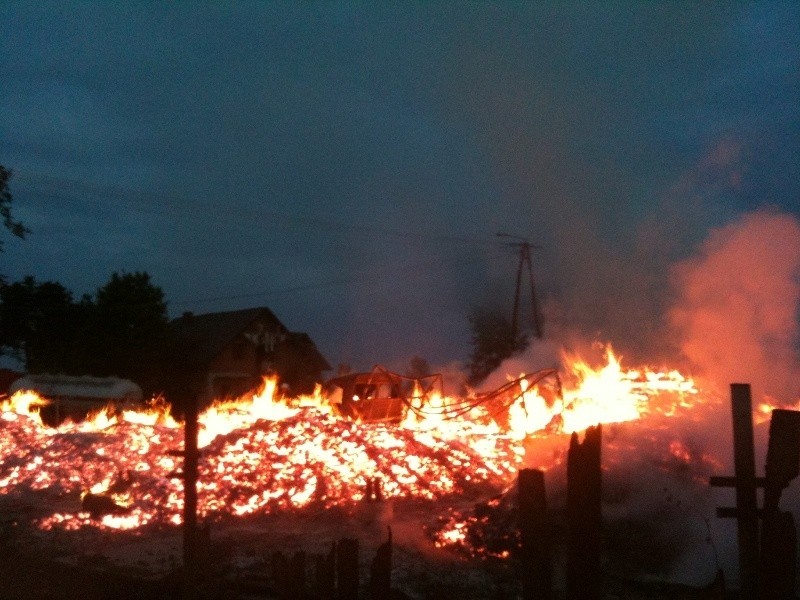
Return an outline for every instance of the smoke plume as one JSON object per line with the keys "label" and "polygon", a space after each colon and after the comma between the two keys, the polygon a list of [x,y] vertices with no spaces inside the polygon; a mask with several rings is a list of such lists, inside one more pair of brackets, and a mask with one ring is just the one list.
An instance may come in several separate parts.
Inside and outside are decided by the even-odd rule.
{"label": "smoke plume", "polygon": [[772,211],[759,211],[745,215],[727,226],[713,230],[696,255],[675,265],[671,273],[677,299],[667,315],[682,353],[708,382],[721,391],[734,382],[751,383],[755,398],[768,397],[783,403],[795,402],[800,388],[800,364],[798,360],[798,304],[800,296],[800,222],[793,216]]}

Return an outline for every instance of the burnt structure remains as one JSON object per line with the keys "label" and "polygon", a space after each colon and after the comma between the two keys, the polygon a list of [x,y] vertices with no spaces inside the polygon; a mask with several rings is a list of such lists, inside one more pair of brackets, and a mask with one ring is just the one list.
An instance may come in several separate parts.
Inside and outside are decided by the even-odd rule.
{"label": "burnt structure remains", "polygon": [[[779,510],[779,502],[783,491],[800,473],[800,412],[778,409],[773,410],[770,423],[768,447],[764,477],[756,477],[751,394],[749,384],[733,383],[731,389],[735,475],[726,477],[711,477],[709,484],[715,487],[733,487],[736,491],[736,508],[723,507],[716,509],[719,518],[735,518],[737,522],[740,580],[740,595],[745,598],[774,599],[795,598],[797,551],[797,537],[795,523],[791,513]],[[763,508],[759,509],[757,505],[757,488],[764,488]]]}

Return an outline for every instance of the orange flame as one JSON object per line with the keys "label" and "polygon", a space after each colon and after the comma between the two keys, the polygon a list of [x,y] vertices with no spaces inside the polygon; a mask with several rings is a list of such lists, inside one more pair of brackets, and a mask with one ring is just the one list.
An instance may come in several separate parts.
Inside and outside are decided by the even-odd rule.
{"label": "orange flame", "polygon": [[[698,394],[693,382],[676,371],[625,370],[609,346],[603,364],[595,368],[576,356],[564,354],[566,383],[554,388],[522,377],[508,389],[509,404],[500,412],[479,396],[460,398],[418,392],[409,399],[409,409],[401,425],[358,423],[340,416],[319,388],[312,395],[295,398],[280,397],[276,379],[268,378],[256,393],[231,401],[215,403],[199,416],[201,457],[199,491],[199,511],[207,518],[253,514],[309,506],[349,506],[365,497],[367,485],[377,486],[384,498],[438,499],[486,486],[497,489],[512,480],[525,457],[525,438],[578,431],[598,423],[631,421],[655,413],[668,417]],[[46,490],[54,494],[89,493],[108,496],[125,511],[94,517],[80,506],[71,513],[55,513],[39,522],[41,528],[77,529],[88,525],[123,530],[153,523],[176,524],[181,522],[182,490],[176,471],[180,465],[170,452],[181,448],[183,431],[162,400],[139,410],[104,410],[79,423],[66,422],[56,427],[43,427],[37,410],[48,401],[26,391],[3,401],[0,428],[0,496]],[[125,474],[127,486],[123,493],[113,489],[121,474]],[[667,450],[681,458],[680,446]]]}

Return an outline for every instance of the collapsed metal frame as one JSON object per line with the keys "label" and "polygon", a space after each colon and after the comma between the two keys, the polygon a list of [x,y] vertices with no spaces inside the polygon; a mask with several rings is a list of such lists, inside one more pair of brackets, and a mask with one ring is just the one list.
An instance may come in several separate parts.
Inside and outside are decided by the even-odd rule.
{"label": "collapsed metal frame", "polygon": [[[406,403],[409,409],[421,417],[440,416],[446,419],[454,419],[466,415],[479,406],[494,403],[495,405],[489,412],[489,417],[495,417],[500,413],[507,410],[521,398],[528,391],[535,388],[543,381],[549,378],[554,378],[556,396],[563,401],[563,394],[561,382],[557,369],[551,368],[528,373],[508,382],[494,391],[451,403],[441,407],[425,409],[424,405],[416,408],[410,401]],[[527,382],[523,390],[522,381]]]}

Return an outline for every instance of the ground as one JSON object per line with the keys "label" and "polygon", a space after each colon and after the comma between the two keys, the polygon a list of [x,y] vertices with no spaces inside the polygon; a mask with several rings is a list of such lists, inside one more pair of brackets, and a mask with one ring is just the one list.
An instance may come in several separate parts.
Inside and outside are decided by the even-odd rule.
{"label": "ground", "polygon": [[[349,512],[341,509],[302,512],[213,523],[203,535],[201,577],[198,586],[200,600],[251,600],[277,597],[271,577],[271,557],[277,550],[289,556],[302,549],[311,565],[313,555],[326,555],[333,543],[345,537],[358,539],[362,589],[361,598],[367,597],[364,587],[369,577],[369,567],[379,545],[387,540],[389,524],[393,534],[392,585],[399,599],[519,599],[521,592],[512,561],[485,561],[467,560],[433,547],[423,528],[435,521],[436,511],[428,503],[378,503],[364,504]],[[90,529],[73,532],[41,532],[30,526],[19,512],[13,515],[5,514],[0,553],[0,600],[81,598],[87,600],[170,599],[182,597],[182,540],[180,528],[153,530],[141,534]],[[606,599],[724,598],[719,591],[708,593],[695,589],[658,583],[638,584],[608,577]],[[563,593],[556,592],[555,599],[563,598]]]}

